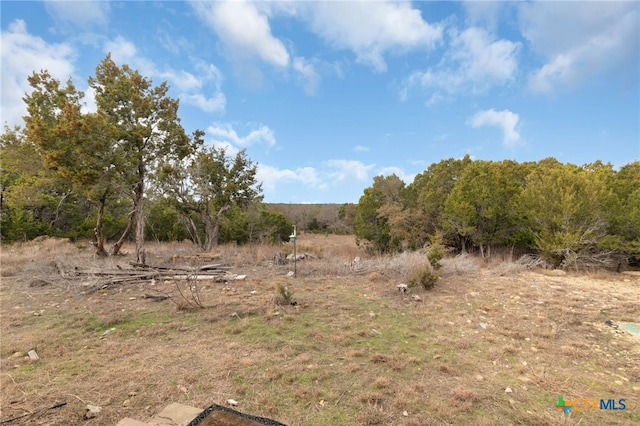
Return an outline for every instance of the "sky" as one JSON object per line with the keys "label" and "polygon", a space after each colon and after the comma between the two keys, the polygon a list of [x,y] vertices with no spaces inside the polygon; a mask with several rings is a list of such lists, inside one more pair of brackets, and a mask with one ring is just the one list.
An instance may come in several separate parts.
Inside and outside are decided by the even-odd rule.
{"label": "sky", "polygon": [[400,2],[374,1],[206,1],[202,2],[90,1],[1,1],[1,121],[11,126],[21,124],[26,111],[22,98],[29,89],[27,75],[45,69],[62,82],[70,78],[85,93],[86,111],[96,108],[86,80],[109,52],[118,65],[127,64],[158,85],[166,80],[170,87],[169,96],[180,100],[179,116],[186,131],[205,130],[205,144],[226,147],[230,156],[243,149],[257,166],[265,203],[356,203],[375,176],[396,174],[408,185],[433,162],[470,155],[472,159],[530,161],[553,157],[562,162],[581,165],[598,160],[620,166],[640,159],[640,2],[550,1],[528,2]]}

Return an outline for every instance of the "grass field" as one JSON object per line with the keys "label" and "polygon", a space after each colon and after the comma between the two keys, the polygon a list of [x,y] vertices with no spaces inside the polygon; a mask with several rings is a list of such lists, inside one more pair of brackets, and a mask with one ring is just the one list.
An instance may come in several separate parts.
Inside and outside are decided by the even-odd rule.
{"label": "grass field", "polygon": [[[275,251],[291,252],[291,246],[219,247],[220,261],[248,279],[223,283],[204,281],[197,283],[204,309],[191,308],[172,280],[158,280],[94,289],[92,279],[58,275],[61,265],[65,270],[126,268],[132,256],[96,260],[89,248],[53,239],[2,247],[0,403],[2,424],[113,425],[125,416],[146,420],[173,401],[201,407],[236,399],[238,410],[293,425],[515,425],[640,424],[640,339],[604,323],[640,322],[640,276],[597,272],[554,274],[495,259],[488,263],[468,257],[445,258],[440,280],[432,291],[415,288],[405,295],[395,287],[426,261],[425,256],[414,252],[391,257],[371,257],[360,251],[349,236],[299,235],[297,251],[314,255],[298,262],[296,278],[285,276],[294,265],[277,265],[272,262]],[[567,401],[582,399],[625,399],[626,410],[572,410],[566,415],[555,406],[560,396]],[[174,265],[174,254],[197,252],[189,243],[149,244],[147,260],[152,265]],[[297,305],[278,306],[275,302],[278,284],[288,287]],[[102,412],[92,420],[82,419],[86,404],[100,405]],[[169,295],[173,298],[158,302],[143,296],[150,294]],[[26,352],[34,349],[41,359],[30,362]],[[62,401],[67,405],[46,409]]]}

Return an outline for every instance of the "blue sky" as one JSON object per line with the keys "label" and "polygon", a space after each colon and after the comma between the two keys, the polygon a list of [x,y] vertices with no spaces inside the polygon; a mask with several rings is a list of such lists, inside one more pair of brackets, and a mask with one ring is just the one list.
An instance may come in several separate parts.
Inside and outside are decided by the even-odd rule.
{"label": "blue sky", "polygon": [[[374,176],[396,174],[408,184],[432,163],[469,154],[475,159],[533,161],[549,157],[581,165],[598,159],[619,166],[640,159],[640,2],[488,2],[286,1],[268,2],[82,2],[74,1],[22,2],[1,1],[2,122],[19,125],[26,110],[21,99],[28,87],[26,77],[34,70],[46,69],[61,81],[71,77],[80,90],[87,90],[86,80],[109,51],[117,64],[128,64],[158,84],[166,80],[171,87],[170,96],[180,99],[180,115],[186,130],[205,129],[207,143],[226,146],[230,154],[246,148],[250,158],[257,162],[266,202],[357,202],[364,189],[372,184]],[[86,94],[87,111],[94,108],[91,91]]]}

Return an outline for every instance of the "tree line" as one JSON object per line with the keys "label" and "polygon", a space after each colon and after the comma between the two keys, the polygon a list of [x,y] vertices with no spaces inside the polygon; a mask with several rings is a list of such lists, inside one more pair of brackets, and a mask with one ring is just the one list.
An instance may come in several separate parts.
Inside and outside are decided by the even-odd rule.
{"label": "tree line", "polygon": [[5,127],[0,139],[0,236],[3,243],[28,240],[44,235],[93,240],[98,255],[117,255],[125,241],[135,240],[137,261],[145,263],[144,240],[172,241],[190,239],[207,252],[221,242],[287,241],[294,222],[311,232],[354,232],[357,241],[371,251],[384,252],[421,248],[428,244],[444,244],[460,251],[478,251],[481,256],[489,256],[497,249],[536,251],[553,266],[567,265],[582,258],[609,260],[611,254],[640,254],[640,161],[631,162],[617,169],[600,161],[579,166],[549,158],[536,162],[492,161],[448,159],[432,164],[407,185],[395,175],[375,177],[372,186],[365,189],[357,204],[300,207],[263,204],[255,165],[243,150],[230,156],[224,148],[205,146],[201,129],[187,135],[178,115],[179,101],[169,97],[166,81],[155,87],[152,81],[126,65],[117,66],[108,54],[98,65],[88,84],[95,97],[95,111],[88,111],[83,102],[84,93],[78,90],[71,79],[62,84],[46,71],[34,72],[28,79],[32,91],[24,96],[27,109],[23,127]]}
{"label": "tree line", "polygon": [[[167,95],[169,88],[166,81],[155,87],[152,81],[127,65],[117,66],[109,54],[100,63],[87,83],[95,96],[96,111],[88,111],[83,103],[84,93],[78,90],[71,79],[63,84],[44,70],[27,77],[32,91],[23,97],[27,110],[23,127],[5,128],[0,140],[0,233],[3,242],[27,240],[43,235],[77,238],[93,238],[97,254],[104,256],[118,254],[124,242],[131,238],[135,239],[137,262],[145,263],[144,239],[171,240],[191,239],[207,252],[221,241],[271,241],[287,238],[292,228],[291,223],[283,214],[267,210],[262,203],[261,187],[256,178],[257,165],[250,160],[244,150],[229,156],[225,149],[204,144],[202,130],[187,134],[178,116],[179,102]],[[109,251],[105,243],[115,241]]]}
{"label": "tree line", "polygon": [[375,177],[372,186],[365,190],[356,207],[354,232],[359,241],[372,251],[385,252],[419,248],[431,243],[442,243],[459,251],[476,251],[482,256],[490,256],[493,250],[506,248],[539,253],[544,260],[554,267],[571,265],[582,260],[610,265],[614,254],[640,254],[640,161],[635,161],[616,169],[610,164],[598,161],[580,166],[562,163],[551,157],[537,162],[493,161],[472,160],[468,155],[461,159],[448,159],[432,164],[408,186],[395,175]]}

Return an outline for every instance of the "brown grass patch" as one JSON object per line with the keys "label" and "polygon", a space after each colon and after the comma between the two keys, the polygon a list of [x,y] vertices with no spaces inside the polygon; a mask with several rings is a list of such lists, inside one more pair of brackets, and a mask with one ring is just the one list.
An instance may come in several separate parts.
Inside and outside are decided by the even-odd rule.
{"label": "brown grass patch", "polygon": [[[113,286],[88,294],[82,281],[58,275],[58,266],[113,269],[132,260],[132,255],[96,260],[88,247],[54,239],[1,247],[2,281],[0,288],[0,405],[2,422],[27,413],[21,424],[85,424],[81,417],[87,402],[104,407],[92,425],[114,425],[125,416],[146,420],[173,401],[203,408],[230,398],[240,401],[242,411],[273,418],[287,424],[341,425],[516,424],[568,425],[598,423],[637,424],[640,407],[631,398],[640,387],[640,346],[638,340],[603,323],[607,320],[640,322],[640,307],[636,304],[639,278],[626,275],[549,275],[463,256],[443,260],[442,278],[432,291],[411,290],[424,300],[418,304],[398,294],[394,286],[426,258],[418,252],[391,257],[366,256],[349,236],[300,235],[300,248],[318,255],[298,263],[298,278],[284,276],[292,265],[275,265],[272,254],[290,249],[287,245],[220,246],[220,261],[248,279],[231,283],[201,282],[201,296],[206,309],[182,309],[171,300],[157,302],[141,297],[146,293],[176,295],[176,284],[162,280]],[[628,410],[616,413],[575,413],[565,418],[554,406],[558,397],[628,398]],[[149,263],[175,265],[172,255],[198,253],[190,243],[149,244]],[[277,282],[286,283],[294,292],[298,306],[276,306],[273,300]],[[68,404],[35,417],[31,413],[60,401]],[[26,353],[35,348],[41,360],[30,363]]]}

